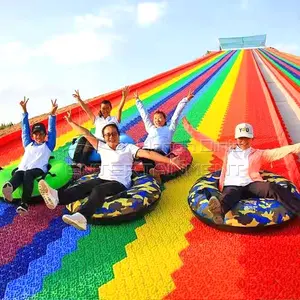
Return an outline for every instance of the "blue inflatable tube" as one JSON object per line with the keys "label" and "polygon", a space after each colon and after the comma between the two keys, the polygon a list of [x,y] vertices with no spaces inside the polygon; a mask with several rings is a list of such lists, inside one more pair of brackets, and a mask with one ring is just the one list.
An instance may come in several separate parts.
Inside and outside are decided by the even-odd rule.
{"label": "blue inflatable tube", "polygon": [[[69,148],[68,153],[71,159],[73,160],[74,156],[74,153],[77,146],[79,140],[81,136],[78,137],[73,139],[73,140]],[[99,163],[101,162],[101,158],[99,153],[98,153],[94,148],[89,157],[89,162],[94,163]],[[135,144],[134,140],[128,135],[121,133],[120,138],[120,142],[123,143],[131,144]]]}

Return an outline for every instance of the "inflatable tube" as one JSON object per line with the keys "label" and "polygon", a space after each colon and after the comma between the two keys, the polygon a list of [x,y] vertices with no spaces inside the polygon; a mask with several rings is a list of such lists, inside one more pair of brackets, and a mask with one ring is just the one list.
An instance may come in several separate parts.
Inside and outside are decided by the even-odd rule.
{"label": "inflatable tube", "polygon": [[[49,185],[55,189],[59,189],[67,185],[71,180],[73,175],[71,166],[66,163],[65,161],[56,159],[52,156],[49,160],[49,168],[47,173],[44,179]],[[7,168],[0,170],[0,197],[3,197],[2,192],[2,187],[12,176],[18,165],[15,164]],[[34,186],[33,190],[32,197],[36,197],[40,195],[38,188],[38,180],[43,178],[41,176],[34,180]],[[13,192],[13,196],[14,200],[22,199],[21,198],[23,190],[23,186],[22,185]]]}
{"label": "inflatable tube", "polygon": [[[73,160],[74,156],[74,153],[78,143],[80,136],[78,137],[73,139],[69,148],[68,153],[71,159]],[[99,153],[94,149],[93,149],[89,157],[89,162],[92,163],[99,163],[101,162],[101,158]],[[133,144],[135,143],[133,139],[128,135],[121,133],[120,138],[120,142],[122,143]]]}
{"label": "inflatable tube", "polygon": [[[107,200],[102,207],[97,209],[96,213],[90,218],[89,222],[93,224],[114,224],[139,218],[155,208],[157,204],[161,194],[160,186],[157,183],[150,175],[144,175],[133,178],[133,186],[128,190],[113,196],[107,198]],[[72,203],[66,206],[67,210],[72,213],[78,211],[83,204],[87,201],[87,198]],[[84,176],[77,181],[75,185],[94,178],[97,178],[97,174]]]}
{"label": "inflatable tube", "polygon": [[[190,190],[188,198],[188,203],[194,214],[202,221],[209,225],[217,227],[221,229],[232,230],[261,228],[273,225],[281,224],[291,219],[294,215],[284,207],[281,203],[274,199],[254,198],[239,201],[239,203],[230,211],[225,216],[224,225],[217,225],[213,223],[211,214],[208,210],[208,199],[213,195],[217,196],[221,194],[218,188],[218,184],[221,170],[208,174],[198,179],[194,185]],[[269,182],[274,182],[285,187],[290,189],[300,200],[300,195],[295,185],[282,176],[271,173],[269,172],[264,171],[260,172],[263,179]]]}
{"label": "inflatable tube", "polygon": [[[172,157],[179,156],[184,163],[184,167],[182,170],[178,170],[176,166],[168,164],[161,163],[157,163],[155,167],[156,170],[160,173],[163,180],[164,181],[166,181],[179,175],[185,172],[190,166],[192,164],[193,158],[191,154],[188,149],[181,144],[177,143],[171,143],[170,152],[167,156],[171,158]],[[143,166],[142,162],[137,160],[134,164],[133,169],[134,171],[139,172],[143,172]],[[140,143],[136,145],[142,148],[144,143]]]}

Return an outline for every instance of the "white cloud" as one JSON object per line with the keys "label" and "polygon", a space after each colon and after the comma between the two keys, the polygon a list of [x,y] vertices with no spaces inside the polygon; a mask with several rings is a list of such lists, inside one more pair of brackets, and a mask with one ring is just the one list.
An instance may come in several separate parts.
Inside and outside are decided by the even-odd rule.
{"label": "white cloud", "polygon": [[[10,89],[14,89],[16,92],[24,90],[29,90],[38,88],[41,84],[40,79],[35,76],[31,73],[26,71],[18,71],[10,70],[12,71],[2,72],[0,74],[0,92],[2,92],[5,90]],[[0,98],[0,101],[5,101],[5,98]]]}
{"label": "white cloud", "polygon": [[137,21],[140,26],[146,26],[150,25],[154,23],[161,18],[164,14],[167,6],[167,2],[159,2],[161,3],[153,2],[142,2],[144,3],[139,3],[137,7]]}
{"label": "white cloud", "polygon": [[44,42],[39,48],[36,53],[38,56],[42,56],[51,57],[55,63],[62,64],[78,64],[85,63],[93,61],[99,61],[112,54],[113,46],[114,42],[118,40],[122,40],[122,38],[116,35],[112,34],[98,34],[94,32],[82,31],[80,32],[62,35],[57,36],[50,40]]}
{"label": "white cloud", "polygon": [[0,63],[2,67],[5,65],[22,65],[26,63],[30,58],[31,54],[31,50],[20,42],[18,41],[14,41],[16,42],[10,42],[5,44],[1,44],[0,47]]}
{"label": "white cloud", "polygon": [[80,16],[76,16],[75,19],[75,26],[80,30],[93,30],[101,28],[112,28],[113,26],[113,19],[108,17],[103,16],[99,16],[91,14],[86,14],[88,15]]}
{"label": "white cloud", "polygon": [[240,0],[240,6],[242,10],[247,10],[249,6],[249,0]]}
{"label": "white cloud", "polygon": [[284,52],[286,52],[292,54],[296,54],[300,52],[300,46],[297,44],[292,43],[288,44],[278,44],[271,47],[273,47],[278,50]]}

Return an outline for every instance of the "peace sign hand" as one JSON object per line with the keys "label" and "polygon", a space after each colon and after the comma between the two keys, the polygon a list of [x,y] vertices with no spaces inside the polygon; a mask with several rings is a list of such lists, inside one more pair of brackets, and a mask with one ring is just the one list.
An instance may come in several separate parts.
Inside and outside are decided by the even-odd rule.
{"label": "peace sign hand", "polygon": [[130,90],[129,86],[125,86],[122,90],[122,97],[126,99],[128,95]]}
{"label": "peace sign hand", "polygon": [[20,103],[19,103],[21,106],[25,114],[26,112],[27,114],[27,103],[29,100],[30,99],[25,97],[27,96],[24,96],[24,100],[20,101]]}
{"label": "peace sign hand", "polygon": [[80,90],[75,90],[75,93],[71,95],[76,99],[76,100],[80,102],[81,101],[81,97],[79,91]]}
{"label": "peace sign hand", "polygon": [[52,108],[50,112],[51,113],[49,114],[54,116],[58,108],[57,99],[53,100],[51,98]]}
{"label": "peace sign hand", "polygon": [[137,90],[134,92],[134,96],[136,100],[139,99],[139,94]]}

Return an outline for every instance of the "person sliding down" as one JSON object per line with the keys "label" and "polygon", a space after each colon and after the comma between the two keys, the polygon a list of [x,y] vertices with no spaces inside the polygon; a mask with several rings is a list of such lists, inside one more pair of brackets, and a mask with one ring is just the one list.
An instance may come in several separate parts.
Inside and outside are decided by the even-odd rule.
{"label": "person sliding down", "polygon": [[17,169],[10,180],[3,185],[2,192],[7,201],[12,202],[13,198],[12,193],[21,185],[23,185],[23,191],[20,204],[17,208],[17,213],[24,215],[28,213],[28,202],[31,197],[34,185],[34,180],[44,174],[48,171],[48,163],[51,153],[54,149],[56,144],[56,116],[55,116],[58,106],[55,100],[51,100],[52,106],[49,116],[48,125],[48,140],[46,141],[47,134],[45,125],[42,123],[33,124],[31,134],[29,124],[27,108],[28,98],[24,97],[24,101],[19,102],[23,110],[22,125],[22,141],[25,152]]}
{"label": "person sliding down", "polygon": [[97,178],[82,183],[59,192],[51,188],[43,179],[39,183],[39,190],[48,208],[53,209],[59,204],[66,205],[83,198],[88,197],[88,201],[83,205],[79,211],[72,215],[63,215],[63,221],[81,230],[85,230],[87,226],[87,219],[93,215],[98,207],[102,207],[106,197],[117,194],[131,187],[132,165],[135,157],[146,158],[159,162],[173,164],[180,168],[183,166],[180,160],[176,157],[171,159],[151,151],[140,149],[136,146],[131,144],[124,144],[119,142],[120,134],[118,127],[115,123],[106,124],[102,130],[105,142],[99,140],[86,129],[73,122],[70,112],[65,118],[71,126],[81,134],[83,134],[92,145],[100,154],[102,158],[101,170]]}
{"label": "person sliding down", "polygon": [[[136,99],[136,105],[139,112],[144,123],[145,128],[148,134],[146,139],[144,143],[143,149],[150,151],[159,153],[164,156],[169,153],[172,140],[175,131],[177,127],[180,115],[188,102],[194,97],[193,92],[189,89],[188,95],[181,100],[178,104],[174,113],[172,117],[169,125],[167,126],[166,115],[163,111],[159,110],[155,111],[153,118],[153,122],[151,121],[148,113],[145,109],[142,102],[139,98],[138,90],[134,95]],[[155,169],[155,161],[146,158],[141,160],[143,164],[144,169],[144,173],[150,174],[156,178],[159,183],[160,181],[160,175]]]}
{"label": "person sliding down", "polygon": [[235,129],[235,133],[236,145],[232,147],[227,147],[213,141],[208,137],[194,129],[185,117],[183,123],[185,129],[193,138],[215,153],[223,162],[219,183],[219,188],[222,193],[220,198],[213,196],[209,199],[208,207],[213,216],[213,221],[217,224],[223,224],[225,215],[239,200],[253,197],[268,198],[272,198],[277,200],[283,204],[286,208],[295,214],[300,215],[300,201],[287,189],[275,183],[265,182],[260,175],[261,165],[280,159],[291,153],[295,154],[300,152],[300,143],[295,144],[272,149],[263,150],[252,148],[251,146],[254,136],[252,124],[244,123],[238,124]]}
{"label": "person sliding down", "polygon": [[[75,90],[73,96],[78,102],[82,108],[87,114],[95,126],[95,136],[104,142],[104,138],[102,134],[102,130],[105,125],[109,123],[114,123],[118,126],[121,121],[122,110],[123,108],[129,92],[129,88],[127,85],[122,91],[122,98],[120,102],[118,107],[116,116],[111,116],[112,105],[109,100],[103,100],[100,104],[100,109],[97,115],[94,115],[87,104],[82,100],[78,90]],[[89,164],[89,157],[93,149],[93,147],[85,137],[81,137],[78,142],[78,146],[77,146],[75,151],[73,160],[77,163],[86,165]]]}

